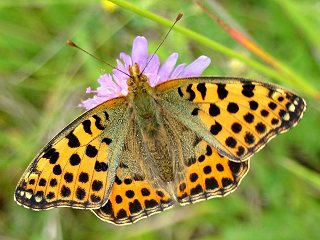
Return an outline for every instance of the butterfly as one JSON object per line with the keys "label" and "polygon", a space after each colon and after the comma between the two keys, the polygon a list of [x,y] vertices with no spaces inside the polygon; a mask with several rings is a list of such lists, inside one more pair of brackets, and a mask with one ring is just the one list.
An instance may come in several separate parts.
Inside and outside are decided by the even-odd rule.
{"label": "butterfly", "polygon": [[[111,76],[106,76],[110,85],[114,84],[114,88],[126,86],[118,92],[127,92],[106,100],[101,94],[90,100],[90,105],[94,100],[96,105],[76,119],[60,132],[41,150],[28,167],[17,185],[14,197],[17,203],[34,210],[40,210],[65,206],[82,209],[89,209],[102,220],[119,225],[129,224],[172,207],[176,204],[184,205],[212,198],[225,196],[235,190],[248,171],[250,158],[272,138],[296,125],[301,118],[306,107],[305,101],[297,95],[276,85],[242,78],[228,77],[184,77],[194,71],[195,64],[191,67],[179,66],[174,70],[167,65],[154,74],[146,67],[147,57],[143,60],[135,55],[133,50],[132,59],[122,53],[123,64],[118,62],[118,69],[128,74],[114,73],[113,78],[118,80],[115,84],[110,80]],[[111,90],[101,82],[101,93]],[[162,81],[159,75],[163,78],[174,78],[167,81]],[[149,65],[157,65],[156,58]],[[137,42],[145,41],[140,37]],[[166,63],[172,63],[175,57]],[[168,74],[164,74],[164,68]]]}

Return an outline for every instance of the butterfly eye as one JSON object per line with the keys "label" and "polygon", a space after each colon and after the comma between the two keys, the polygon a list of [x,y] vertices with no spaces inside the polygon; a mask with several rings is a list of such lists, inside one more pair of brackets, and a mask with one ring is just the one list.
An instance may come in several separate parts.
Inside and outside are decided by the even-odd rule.
{"label": "butterfly eye", "polygon": [[127,84],[129,87],[133,86],[134,82],[133,78],[130,77],[129,79],[128,77]]}

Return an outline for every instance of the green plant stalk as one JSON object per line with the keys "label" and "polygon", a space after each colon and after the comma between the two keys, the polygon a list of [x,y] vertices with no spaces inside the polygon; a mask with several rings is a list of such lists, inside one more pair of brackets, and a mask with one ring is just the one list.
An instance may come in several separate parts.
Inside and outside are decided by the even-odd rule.
{"label": "green plant stalk", "polygon": [[311,184],[318,189],[320,189],[320,176],[316,172],[312,171],[305,167],[304,167],[300,164],[299,164],[292,160],[286,158],[280,161],[279,160],[280,165],[281,165],[287,169],[300,177]]}
{"label": "green plant stalk", "polygon": [[[226,55],[237,59],[241,61],[255,69],[267,75],[276,79],[281,82],[285,82],[292,85],[292,77],[296,85],[296,88],[298,88],[304,93],[312,97],[315,97],[319,94],[317,90],[306,82],[300,77],[296,74],[290,73],[289,75],[290,79],[288,79],[288,74],[283,75],[275,70],[260,63],[244,56],[236,52],[231,49],[226,47],[221,44],[216,42],[193,31],[183,27],[180,25],[176,25],[174,28],[175,30],[196,41],[214,50],[221,52]],[[111,2],[119,6],[129,10],[139,15],[150,19],[162,25],[169,27],[172,25],[172,21],[166,19],[149,11],[140,8],[133,4],[132,4],[125,0],[108,0]],[[286,68],[282,67],[283,72],[289,72]]]}

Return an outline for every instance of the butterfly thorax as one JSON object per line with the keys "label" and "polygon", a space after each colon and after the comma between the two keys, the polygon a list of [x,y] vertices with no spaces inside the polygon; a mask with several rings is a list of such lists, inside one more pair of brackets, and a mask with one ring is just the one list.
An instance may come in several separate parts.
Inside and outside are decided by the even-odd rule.
{"label": "butterfly thorax", "polygon": [[151,164],[159,174],[162,180],[168,182],[173,180],[173,167],[172,156],[170,156],[169,141],[168,135],[160,115],[161,110],[154,97],[155,96],[153,88],[149,84],[147,76],[141,73],[137,64],[135,64],[131,67],[129,67],[130,77],[127,81],[129,91],[128,95],[128,99],[131,104],[134,118],[141,132],[137,134],[142,134],[143,144],[151,155],[146,157],[152,161],[147,164]]}

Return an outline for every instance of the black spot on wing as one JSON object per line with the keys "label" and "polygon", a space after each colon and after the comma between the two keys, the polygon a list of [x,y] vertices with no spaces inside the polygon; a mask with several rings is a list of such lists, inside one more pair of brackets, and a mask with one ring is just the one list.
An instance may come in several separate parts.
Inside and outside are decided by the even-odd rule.
{"label": "black spot on wing", "polygon": [[192,188],[190,192],[191,195],[196,195],[203,192],[203,190],[200,184],[196,185],[196,187]]}
{"label": "black spot on wing", "polygon": [[70,132],[66,137],[69,141],[68,142],[68,146],[72,148],[75,148],[80,146],[80,143],[78,139],[73,133],[74,132]]}
{"label": "black spot on wing", "polygon": [[201,93],[202,99],[205,100],[207,90],[206,85],[205,83],[199,83],[197,86],[197,90]]}
{"label": "black spot on wing", "polygon": [[82,200],[85,198],[86,194],[86,193],[85,189],[81,188],[82,187],[78,187],[76,191],[76,195],[77,199]]}
{"label": "black spot on wing", "polygon": [[109,119],[109,115],[105,110],[104,112],[105,117],[108,121]]}
{"label": "black spot on wing", "polygon": [[238,157],[241,157],[245,152],[245,151],[244,147],[240,146],[239,145],[238,150],[236,153]]}
{"label": "black spot on wing", "polygon": [[215,104],[210,104],[209,111],[210,116],[213,116],[214,117],[219,115],[220,113],[220,108]]}
{"label": "black spot on wing", "polygon": [[102,142],[108,145],[112,142],[112,139],[106,137],[102,139]]}
{"label": "black spot on wing", "polygon": [[145,206],[148,210],[148,208],[153,208],[157,206],[158,206],[158,202],[153,199],[149,199],[151,200],[145,200],[144,204],[145,202]]}
{"label": "black spot on wing", "polygon": [[253,91],[255,87],[255,85],[251,83],[246,83],[248,84],[244,84],[243,87],[242,94],[247,97],[249,97],[249,98],[254,96],[254,92]]}
{"label": "black spot on wing", "polygon": [[117,218],[122,219],[123,218],[127,218],[127,214],[125,210],[124,209],[120,209],[117,214]]}
{"label": "black spot on wing", "polygon": [[250,108],[252,110],[256,110],[258,107],[259,106],[257,102],[253,100],[249,102]]}
{"label": "black spot on wing", "polygon": [[106,214],[112,216],[110,217],[114,217],[114,213],[113,208],[111,201],[109,201],[101,208],[101,212],[102,211]]}
{"label": "black spot on wing", "polygon": [[53,169],[53,173],[56,175],[60,175],[62,172],[61,166],[58,164],[54,166]]}
{"label": "black spot on wing", "polygon": [[74,166],[78,165],[81,161],[81,159],[77,153],[73,153],[75,154],[72,154],[69,160],[70,164],[73,166]]}
{"label": "black spot on wing", "polygon": [[228,92],[225,87],[226,87],[226,84],[218,84],[218,88],[217,91],[219,99],[222,100],[227,97],[228,93]]}
{"label": "black spot on wing", "polygon": [[234,162],[229,160],[228,163],[230,169],[233,174],[238,174],[240,172],[241,168],[241,163],[238,162]]}
{"label": "black spot on wing", "polygon": [[214,177],[210,177],[212,178],[206,178],[205,180],[205,184],[206,190],[213,190],[219,187],[219,185],[217,181]]}
{"label": "black spot on wing", "polygon": [[44,151],[44,155],[41,157],[45,158],[50,159],[51,155],[56,152],[55,148],[52,148],[51,144],[50,146],[45,149]]}
{"label": "black spot on wing", "polygon": [[93,158],[97,155],[98,151],[95,146],[93,146],[89,144],[86,148],[86,149],[85,153],[88,157]]}
{"label": "black spot on wing", "polygon": [[98,191],[103,187],[103,183],[99,180],[94,180],[92,183],[92,190],[94,191]]}
{"label": "black spot on wing", "polygon": [[49,183],[51,187],[53,187],[57,186],[58,183],[56,179],[54,178],[52,178]]}
{"label": "black spot on wing", "polygon": [[123,202],[123,198],[119,195],[118,196],[117,194],[115,199],[117,204],[119,204]]}
{"label": "black spot on wing", "polygon": [[91,135],[92,134],[91,127],[91,121],[87,119],[88,120],[86,120],[82,122],[83,128],[85,132]]}
{"label": "black spot on wing", "polygon": [[136,198],[134,201],[129,203],[129,210],[131,214],[137,213],[141,211],[142,211],[142,207],[140,203]]}
{"label": "black spot on wing", "polygon": [[189,93],[189,97],[188,100],[193,101],[194,100],[196,96],[194,91],[192,89],[193,84],[189,84],[187,88],[186,87],[186,92]]}
{"label": "black spot on wing", "polygon": [[257,132],[260,134],[262,134],[266,132],[266,125],[264,123],[260,122],[255,126]]}
{"label": "black spot on wing", "polygon": [[222,129],[222,125],[218,122],[216,121],[214,125],[211,126],[210,131],[213,135],[215,135],[219,134],[219,133]]}
{"label": "black spot on wing", "polygon": [[68,197],[71,195],[71,191],[70,188],[63,185],[60,191],[60,195],[63,197]]}
{"label": "black spot on wing", "polygon": [[234,103],[235,102],[230,102],[227,107],[227,111],[230,113],[237,113],[239,111],[239,107],[238,104]]}
{"label": "black spot on wing", "polygon": [[133,180],[129,178],[125,178],[127,179],[124,179],[123,183],[124,181],[124,184],[129,185],[133,182]]}
{"label": "black spot on wing", "polygon": [[101,124],[101,118],[99,116],[95,115],[91,116],[95,119],[95,126],[98,128],[96,129],[103,130],[106,128]]}
{"label": "black spot on wing", "polygon": [[149,196],[150,195],[150,191],[146,188],[142,188],[141,191],[142,196]]}
{"label": "black spot on wing", "polygon": [[277,104],[273,102],[270,102],[268,105],[270,109],[275,110],[277,108]]}
{"label": "black spot on wing", "polygon": [[228,137],[225,142],[228,147],[233,148],[237,145],[237,143],[236,139],[232,137]]}
{"label": "black spot on wing", "polygon": [[89,178],[89,177],[88,173],[82,172],[81,172],[79,176],[79,182],[84,183],[88,182]]}
{"label": "black spot on wing", "polygon": [[248,123],[252,123],[254,120],[254,115],[250,113],[246,113],[248,114],[244,115],[244,120]]}
{"label": "black spot on wing", "polygon": [[200,109],[198,108],[194,108],[192,112],[191,113],[192,116],[194,116],[198,115],[198,113]]}
{"label": "black spot on wing", "polygon": [[239,133],[242,129],[241,123],[240,125],[238,122],[234,122],[231,127],[231,128],[234,133]]}
{"label": "black spot on wing", "polygon": [[232,184],[233,184],[233,180],[229,178],[222,178],[222,184],[224,188]]}
{"label": "black spot on wing", "polygon": [[38,184],[40,186],[45,186],[46,184],[46,180],[43,178],[41,178]]}
{"label": "black spot on wing", "polygon": [[255,138],[253,134],[249,132],[246,132],[245,136],[244,137],[245,142],[249,144],[253,144],[255,142]]}
{"label": "black spot on wing", "polygon": [[73,180],[73,174],[69,172],[67,172],[64,174],[64,178],[67,183],[71,183]]}
{"label": "black spot on wing", "polygon": [[94,194],[91,194],[90,199],[92,202],[97,202],[101,201],[101,198],[98,196]]}
{"label": "black spot on wing", "polygon": [[108,167],[107,163],[103,162],[96,161],[95,164],[94,169],[98,172],[103,171],[103,172],[107,171]]}

